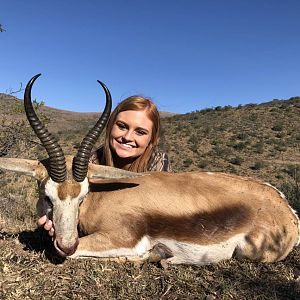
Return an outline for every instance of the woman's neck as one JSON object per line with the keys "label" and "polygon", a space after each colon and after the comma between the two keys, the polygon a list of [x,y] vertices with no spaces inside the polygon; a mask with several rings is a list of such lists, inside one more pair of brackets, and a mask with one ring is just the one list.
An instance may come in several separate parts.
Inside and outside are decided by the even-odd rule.
{"label": "woman's neck", "polygon": [[131,158],[127,159],[128,158],[121,158],[116,155],[113,154],[112,158],[113,158],[114,167],[119,168],[125,170],[129,170],[130,167],[135,160],[136,159]]}

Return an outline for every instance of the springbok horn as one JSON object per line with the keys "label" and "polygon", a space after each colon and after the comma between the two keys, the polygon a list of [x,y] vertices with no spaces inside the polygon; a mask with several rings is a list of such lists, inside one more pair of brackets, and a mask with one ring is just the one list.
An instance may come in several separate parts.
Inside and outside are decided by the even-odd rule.
{"label": "springbok horn", "polygon": [[94,127],[90,130],[83,140],[79,148],[76,156],[73,160],[73,178],[78,182],[82,182],[85,178],[87,176],[88,166],[90,155],[93,147],[104,128],[107,122],[110,115],[112,103],[111,95],[107,87],[101,81],[97,80],[104,90],[106,95],[106,103],[105,108],[101,116],[98,120]]}
{"label": "springbok horn", "polygon": [[54,137],[48,131],[39,119],[36,114],[33,107],[31,99],[31,91],[34,81],[42,74],[37,74],[29,81],[26,87],[24,95],[24,105],[27,118],[29,122],[35,133],[40,140],[42,144],[45,148],[49,156],[50,164],[50,168],[49,175],[54,182],[61,182],[65,181],[67,175],[66,168],[66,163],[64,155],[62,149]]}

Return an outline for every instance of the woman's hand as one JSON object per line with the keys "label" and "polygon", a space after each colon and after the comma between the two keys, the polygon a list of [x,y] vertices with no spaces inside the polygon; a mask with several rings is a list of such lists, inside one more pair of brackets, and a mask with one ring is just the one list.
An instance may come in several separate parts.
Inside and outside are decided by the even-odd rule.
{"label": "woman's hand", "polygon": [[52,221],[48,219],[46,215],[45,215],[40,218],[39,217],[37,224],[38,222],[38,225],[42,227],[43,226],[45,230],[47,230],[49,235],[52,236],[54,235],[54,230]]}

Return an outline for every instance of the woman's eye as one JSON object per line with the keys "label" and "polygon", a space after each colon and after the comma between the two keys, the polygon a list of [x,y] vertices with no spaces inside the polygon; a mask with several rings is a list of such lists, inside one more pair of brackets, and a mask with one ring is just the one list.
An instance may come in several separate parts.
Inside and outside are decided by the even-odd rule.
{"label": "woman's eye", "polygon": [[117,128],[124,130],[122,129],[126,129],[126,125],[122,123],[117,123],[115,124],[119,127]]}
{"label": "woman's eye", "polygon": [[148,133],[146,131],[142,130],[137,130],[136,133],[141,136],[141,135],[145,135]]}

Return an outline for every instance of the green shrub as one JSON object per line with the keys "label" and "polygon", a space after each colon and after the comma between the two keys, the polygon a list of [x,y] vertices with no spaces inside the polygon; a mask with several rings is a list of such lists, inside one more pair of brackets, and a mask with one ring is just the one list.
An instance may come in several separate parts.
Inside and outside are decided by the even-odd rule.
{"label": "green shrub", "polygon": [[235,149],[238,150],[242,150],[242,149],[246,148],[246,143],[244,142],[239,142],[233,145],[234,150]]}
{"label": "green shrub", "polygon": [[201,109],[200,113],[205,114],[210,112],[213,111],[213,108],[207,108],[202,110]]}
{"label": "green shrub", "polygon": [[244,132],[240,132],[242,133],[238,133],[235,137],[240,140],[245,140],[246,139],[248,135]]}
{"label": "green shrub", "polygon": [[254,121],[253,122],[257,120],[258,119],[258,115],[254,113],[249,114],[249,117],[248,117],[250,121]]}
{"label": "green shrub", "polygon": [[197,164],[197,167],[202,168],[206,168],[209,164],[210,163],[206,160],[202,160],[204,159],[200,160]]}
{"label": "green shrub", "polygon": [[266,165],[266,163],[262,161],[259,161],[255,162],[255,164],[250,168],[254,170],[259,170],[265,167]]}
{"label": "green shrub", "polygon": [[216,146],[215,146],[211,152],[211,155],[219,157],[223,157],[228,155],[230,153],[229,149],[228,149],[223,146],[218,145]]}
{"label": "green shrub", "polygon": [[193,145],[198,144],[199,138],[194,134],[192,134],[188,140],[189,143]]}
{"label": "green shrub", "polygon": [[261,154],[264,152],[264,143],[260,142],[256,143],[253,147],[254,147],[254,152]]}
{"label": "green shrub", "polygon": [[278,123],[274,125],[271,129],[274,131],[282,131],[283,129],[283,124],[282,123]]}
{"label": "green shrub", "polygon": [[295,139],[296,141],[300,141],[300,133],[299,133],[295,135]]}
{"label": "green shrub", "polygon": [[300,180],[300,166],[292,165],[287,166],[284,170],[284,172],[285,172],[290,176],[297,182],[299,182]]}
{"label": "green shrub", "polygon": [[281,191],[283,192],[292,208],[294,208],[298,213],[299,215],[300,211],[300,191],[299,186],[288,183],[283,183],[280,188]]}
{"label": "green shrub", "polygon": [[232,158],[228,161],[232,164],[237,165],[241,165],[243,161],[244,160],[240,157],[235,157],[233,158]]}
{"label": "green shrub", "polygon": [[183,166],[185,167],[189,167],[193,162],[193,160],[189,158],[187,158],[183,160]]}

